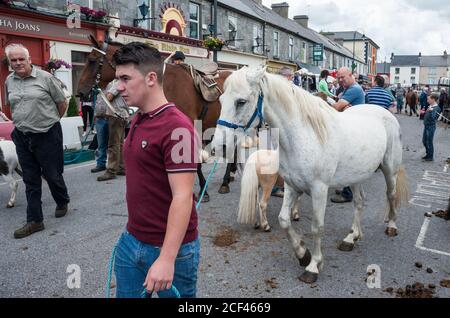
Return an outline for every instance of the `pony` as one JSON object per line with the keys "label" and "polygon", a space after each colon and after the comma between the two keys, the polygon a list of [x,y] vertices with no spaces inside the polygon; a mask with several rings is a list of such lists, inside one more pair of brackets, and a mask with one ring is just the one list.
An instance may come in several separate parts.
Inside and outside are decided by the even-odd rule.
{"label": "pony", "polygon": [[18,158],[15,145],[12,141],[6,140],[0,140],[0,173],[4,179],[9,185],[11,189],[11,196],[5,208],[11,208],[15,206],[18,183],[14,177],[14,171],[20,176],[22,176],[22,172],[20,169]]}
{"label": "pony", "polygon": [[[406,93],[406,103],[409,107],[410,108],[409,112],[411,117],[412,115],[412,113],[416,114],[417,118],[419,115],[417,112],[417,106],[419,102],[419,99],[417,93],[416,94],[415,90],[411,90]],[[406,106],[405,108],[405,114],[406,112]]]}
{"label": "pony", "polygon": [[[241,190],[238,214],[238,223],[250,224],[253,223],[255,229],[261,228],[266,232],[270,232],[271,228],[266,217],[268,201],[271,195],[271,192],[276,183],[278,176],[278,158],[279,160],[278,150],[269,150],[262,149],[253,152],[249,157],[242,172],[241,183]],[[299,200],[296,201],[291,215],[294,221],[299,221]],[[259,208],[259,221],[256,221],[256,208],[257,204]],[[259,188],[263,189],[260,201],[259,198]]]}
{"label": "pony", "polygon": [[[302,89],[290,84],[279,76],[267,73],[265,68],[253,70],[245,67],[229,76],[225,84],[224,94],[220,97],[222,106],[220,118],[213,141],[213,149],[220,149],[225,144],[229,146],[234,143],[235,127],[254,127],[262,122],[266,122],[270,127],[279,129],[280,174],[285,180],[284,198],[279,217],[280,227],[286,231],[289,240],[301,265],[308,264],[300,277],[301,281],[310,284],[316,282],[324,264],[321,243],[324,232],[324,222],[329,188],[336,188],[350,185],[354,195],[354,216],[350,231],[338,247],[342,251],[349,252],[362,236],[361,219],[363,211],[363,193],[361,184],[370,178],[379,167],[382,171],[387,185],[387,204],[385,220],[388,224],[385,233],[392,238],[397,235],[396,218],[401,205],[408,203],[409,191],[405,170],[402,164],[402,147],[400,126],[396,118],[383,108],[373,105],[364,105],[351,107],[344,112],[338,112],[323,101]],[[312,198],[312,222],[313,250],[312,255],[303,241],[303,236],[297,232],[292,225],[290,218],[292,208],[299,195],[304,192]]]}
{"label": "pony", "polygon": [[[202,133],[211,128],[215,128],[217,120],[219,117],[221,107],[219,101],[209,102],[204,101],[200,93],[195,89],[194,80],[187,65],[180,65],[166,64],[165,69],[163,85],[164,92],[168,100],[172,102],[186,115],[193,121],[198,120],[202,120]],[[122,44],[98,41],[94,38],[90,36],[93,48],[87,59],[88,61],[83,70],[78,85],[78,96],[84,96],[88,95],[96,83],[101,88],[105,88],[107,84],[115,78],[115,67],[112,60],[114,54]],[[236,164],[230,162],[227,167],[219,193],[230,193],[229,183],[232,181],[230,174],[236,171]],[[225,80],[231,73],[230,71],[219,71],[216,80],[219,91],[223,91],[223,84]],[[206,182],[201,169],[201,164],[199,164],[197,172],[201,189],[201,194]],[[209,194],[205,191],[203,202],[209,201]]]}

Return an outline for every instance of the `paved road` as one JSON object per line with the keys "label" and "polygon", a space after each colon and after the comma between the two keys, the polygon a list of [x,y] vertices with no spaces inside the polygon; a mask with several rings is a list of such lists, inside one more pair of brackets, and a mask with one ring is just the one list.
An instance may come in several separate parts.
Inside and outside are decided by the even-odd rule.
{"label": "paved road", "polygon": [[[394,297],[383,290],[389,287],[396,289],[417,282],[436,285],[436,296],[449,298],[450,290],[439,286],[440,280],[450,278],[450,222],[436,217],[426,219],[423,213],[445,208],[450,191],[450,170],[445,174],[445,160],[450,154],[450,130],[439,128],[435,136],[436,162],[422,163],[423,148],[421,144],[422,122],[400,114],[399,119],[403,129],[404,160],[409,178],[412,198],[410,207],[402,210],[398,219],[399,237],[389,239],[384,233],[383,219],[385,196],[385,185],[381,172],[376,173],[364,186],[367,198],[362,222],[364,237],[350,254],[338,251],[337,246],[350,228],[353,213],[351,204],[328,204],[323,243],[325,266],[316,284],[312,286],[301,283],[297,278],[302,272],[286,237],[276,222],[282,199],[271,198],[268,216],[272,229],[272,233],[264,233],[236,223],[236,213],[239,195],[239,183],[233,183],[231,194],[221,195],[217,193],[224,167],[213,178],[210,188],[211,202],[202,205],[200,212],[200,225],[202,253],[199,276],[198,297]],[[90,172],[94,163],[67,167],[65,174],[71,197],[70,211],[65,218],[55,219],[53,215],[55,205],[50,196],[48,187],[44,186],[43,203],[46,230],[21,240],[13,239],[12,232],[24,222],[26,205],[23,182],[20,182],[16,208],[10,209],[0,208],[0,297],[104,297],[105,285],[110,253],[126,222],[125,186],[123,177],[104,183],[98,183]],[[305,195],[301,200],[302,217],[294,226],[305,234],[307,246],[311,247],[310,223],[311,219],[311,199]],[[381,270],[381,288],[369,289],[365,282],[367,266],[375,263]],[[226,228],[237,232],[237,242],[228,247],[216,247],[213,239]],[[77,264],[81,270],[81,286],[72,290],[67,287],[68,269],[69,264]],[[9,194],[8,186],[1,183],[0,198],[1,205],[6,205]],[[422,269],[415,268],[415,261],[424,264]],[[427,273],[426,268],[431,268],[434,273]],[[210,164],[205,170],[212,169]]]}

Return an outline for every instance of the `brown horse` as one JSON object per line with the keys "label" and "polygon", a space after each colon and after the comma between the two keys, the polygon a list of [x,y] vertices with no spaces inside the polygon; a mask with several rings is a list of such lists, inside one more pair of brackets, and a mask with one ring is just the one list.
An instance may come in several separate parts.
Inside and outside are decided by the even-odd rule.
{"label": "brown horse", "polygon": [[[419,99],[417,93],[413,90],[409,90],[406,95],[406,103],[409,107],[410,108],[409,112],[411,117],[413,112],[415,113],[417,117],[419,116],[417,112],[417,106],[419,102]],[[405,108],[405,114],[406,112],[406,106]]]}
{"label": "brown horse", "polygon": [[[193,121],[198,120],[202,120],[202,133],[207,129],[215,127],[220,114],[221,108],[219,101],[211,102],[206,102],[197,91],[194,85],[194,81],[190,73],[189,68],[184,65],[177,65],[167,64],[165,70],[163,84],[164,92],[168,100],[172,102],[185,114]],[[99,42],[91,36],[91,41],[94,47],[88,58],[88,62],[83,70],[78,86],[78,96],[88,95],[96,83],[102,89],[115,78],[115,66],[113,65],[112,58],[114,54],[122,44],[115,43]],[[219,193],[229,193],[230,173],[236,171],[236,165],[229,163],[227,167]],[[223,85],[226,79],[232,73],[227,71],[219,71],[219,77],[215,79],[221,92],[223,90]],[[200,193],[203,189],[206,182],[201,169],[200,163],[197,171],[201,188]],[[209,196],[206,191],[203,200],[205,202],[209,201]]]}

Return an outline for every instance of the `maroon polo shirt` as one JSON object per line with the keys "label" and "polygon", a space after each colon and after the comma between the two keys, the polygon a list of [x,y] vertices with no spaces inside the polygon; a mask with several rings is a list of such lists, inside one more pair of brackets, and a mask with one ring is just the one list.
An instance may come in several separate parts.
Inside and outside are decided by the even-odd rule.
{"label": "maroon polo shirt", "polygon": [[[130,131],[125,142],[123,151],[126,170],[126,197],[128,209],[128,219],[127,230],[141,242],[162,247],[166,231],[169,210],[172,200],[172,194],[167,174],[174,173],[196,172],[198,164],[196,160],[197,155],[195,139],[196,137],[193,125],[189,118],[176,108],[174,104],[168,103],[153,111],[145,114],[137,114],[132,122]],[[183,244],[190,242],[196,239],[198,235],[197,226],[198,222],[195,206],[195,200],[192,201],[191,216]]]}

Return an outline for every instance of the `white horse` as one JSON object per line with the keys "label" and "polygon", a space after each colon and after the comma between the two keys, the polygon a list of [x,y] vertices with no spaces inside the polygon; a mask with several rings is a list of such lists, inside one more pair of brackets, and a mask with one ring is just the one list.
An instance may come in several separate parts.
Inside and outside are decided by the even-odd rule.
{"label": "white horse", "polygon": [[17,158],[16,148],[13,142],[8,140],[0,140],[0,173],[9,185],[12,191],[10,199],[6,207],[10,208],[14,207],[16,200],[16,195],[18,184],[13,175],[15,170],[21,177],[22,173],[19,167],[18,156]]}
{"label": "white horse", "polygon": [[[397,235],[396,217],[402,203],[407,203],[409,193],[402,161],[401,133],[399,123],[393,115],[381,107],[373,105],[363,105],[352,107],[340,114],[320,99],[289,83],[280,76],[266,73],[265,69],[251,71],[247,67],[233,73],[226,81],[224,93],[221,97],[221,113],[213,143],[214,150],[220,149],[223,145],[232,146],[234,142],[234,129],[229,128],[256,126],[258,120],[251,120],[255,114],[272,128],[279,128],[280,172],[285,181],[284,199],[279,218],[280,225],[287,233],[289,239],[301,264],[310,263],[300,278],[307,283],[314,283],[323,267],[323,257],[321,249],[321,240],[324,233],[324,219],[329,187],[334,188],[350,185],[354,196],[354,217],[350,232],[339,246],[340,250],[351,251],[356,241],[362,237],[360,220],[363,209],[363,199],[361,183],[370,178],[380,166],[386,180],[388,205],[385,218],[387,225],[386,234],[390,236]],[[298,196],[303,191],[312,197],[313,214],[311,226],[314,244],[312,256],[304,244],[302,235],[297,234],[291,223],[290,212]]]}
{"label": "white horse", "polygon": [[[267,220],[267,205],[271,195],[272,190],[278,178],[279,158],[278,150],[269,150],[261,149],[253,152],[248,158],[243,171],[241,181],[241,192],[238,213],[238,223],[253,224],[255,229],[261,228],[266,232],[270,232],[271,228]],[[298,199],[292,210],[291,216],[295,222],[299,220],[299,201]],[[259,209],[259,221],[256,220],[257,204]],[[259,200],[259,187],[263,192]]]}

